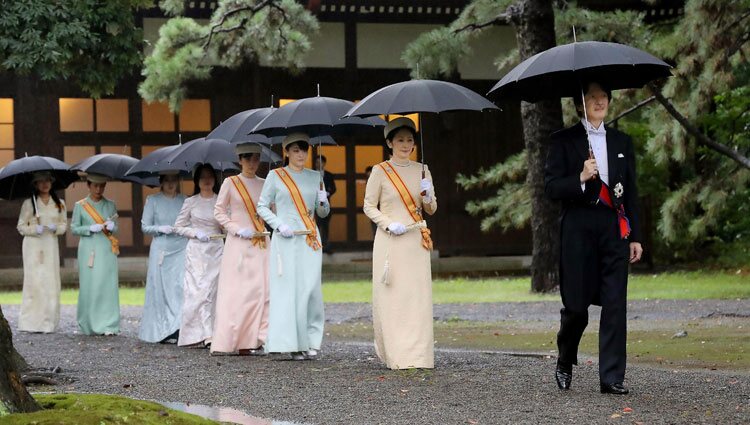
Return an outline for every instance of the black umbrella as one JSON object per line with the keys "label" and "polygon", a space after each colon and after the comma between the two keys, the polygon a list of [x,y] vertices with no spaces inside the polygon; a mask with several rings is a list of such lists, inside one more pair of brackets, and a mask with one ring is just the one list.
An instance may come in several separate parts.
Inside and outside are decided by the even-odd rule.
{"label": "black umbrella", "polygon": [[[588,120],[582,84],[587,81],[596,81],[611,90],[631,88],[640,88],[650,81],[671,76],[670,65],[646,52],[626,45],[608,42],[586,41],[557,46],[539,53],[525,60],[510,71],[487,94],[496,97],[534,102],[544,99],[581,96],[584,109],[584,119]],[[589,127],[584,125],[588,139]],[[589,151],[591,147],[589,139]]]}
{"label": "black umbrella", "polygon": [[[320,90],[318,85],[318,96],[300,99],[282,106],[270,114],[255,127],[252,132],[262,134],[270,137],[286,135],[296,131],[303,132],[313,137],[350,134],[368,129],[373,130],[386,125],[385,121],[377,117],[369,118],[351,117],[343,118],[344,114],[355,104],[346,100],[320,96]],[[321,190],[323,187],[323,182],[321,177]],[[322,155],[319,148],[317,154]]]}
{"label": "black umbrella", "polygon": [[320,96],[301,99],[282,106],[262,120],[251,132],[258,133],[271,137],[278,136],[284,136],[297,131],[303,132],[312,137],[328,135],[340,135],[370,129],[376,129],[385,125],[385,121],[379,118],[362,118],[356,117],[342,118],[355,103],[346,100]]}
{"label": "black umbrella", "polygon": [[155,150],[141,159],[124,174],[127,176],[134,176],[142,178],[154,177],[157,173],[153,169],[159,161],[161,161],[175,150],[182,145],[173,145],[160,148]]}
{"label": "black umbrella", "polygon": [[52,190],[62,190],[66,188],[74,182],[80,180],[79,176],[76,172],[69,170],[69,165],[55,158],[42,156],[28,156],[12,161],[0,170],[0,198],[8,200],[29,197],[33,194],[32,178],[34,172],[43,171],[49,171],[54,178]]}
{"label": "black umbrella", "polygon": [[175,171],[179,171],[183,173],[191,173],[194,167],[199,164],[207,163],[212,165],[214,169],[221,172],[231,170],[235,171],[239,169],[235,163],[237,160],[237,155],[232,144],[226,140],[199,138],[180,145],[152,167],[152,172]]}
{"label": "black umbrella", "polygon": [[104,175],[113,179],[152,186],[158,186],[158,180],[154,177],[146,177],[142,178],[135,176],[127,175],[128,171],[139,162],[138,159],[125,155],[119,154],[105,153],[95,155],[77,163],[70,168],[71,170]]}
{"label": "black umbrella", "polygon": [[514,99],[534,102],[544,99],[579,96],[581,92],[581,82],[594,80],[612,90],[630,88],[640,88],[650,81],[671,76],[670,65],[646,52],[629,46],[610,42],[586,41],[557,46],[539,53],[525,60],[510,71],[491,89],[488,95],[498,98]]}
{"label": "black umbrella", "polygon": [[269,138],[261,134],[248,134],[254,129],[257,124],[278,108],[272,107],[252,109],[240,112],[230,117],[219,125],[206,136],[207,139],[222,139],[234,143],[242,143],[253,142],[270,144]]}
{"label": "black umbrella", "polygon": [[500,109],[491,102],[480,95],[462,86],[448,82],[436,80],[423,80],[417,79],[393,84],[382,88],[368,95],[348,111],[345,116],[356,116],[363,117],[396,114],[403,115],[415,113],[420,113],[419,117],[420,149],[422,155],[423,173],[424,179],[424,147],[421,128],[421,113],[437,113],[462,110],[475,111],[495,110]]}

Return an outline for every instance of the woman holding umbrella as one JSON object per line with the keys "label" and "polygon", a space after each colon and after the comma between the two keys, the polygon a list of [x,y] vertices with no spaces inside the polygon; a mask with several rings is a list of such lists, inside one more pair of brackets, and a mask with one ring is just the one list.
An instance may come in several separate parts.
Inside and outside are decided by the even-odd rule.
{"label": "woman holding umbrella", "polygon": [[384,131],[387,146],[392,153],[391,159],[375,166],[367,183],[364,204],[364,212],[378,227],[374,241],[373,256],[373,323],[376,351],[380,359],[391,369],[434,368],[431,262],[430,257],[432,241],[422,217],[422,211],[432,215],[438,209],[430,171],[426,169],[422,179],[422,164],[410,161],[410,155],[415,147],[416,129],[411,119],[401,117],[389,122]]}
{"label": "woman holding umbrella", "polygon": [[258,215],[256,206],[265,181],[255,175],[261,160],[261,145],[246,143],[235,146],[242,170],[239,175],[226,178],[221,186],[214,210],[215,219],[227,230],[227,238],[221,262],[221,271],[218,282],[216,315],[211,353],[238,353],[242,355],[262,355],[268,332],[269,294],[268,268],[269,252],[265,224]]}
{"label": "woman holding umbrella", "polygon": [[210,347],[214,323],[216,292],[223,250],[222,230],[220,224],[214,217],[214,210],[217,198],[218,185],[215,169],[208,163],[197,165],[193,171],[194,195],[186,199],[174,225],[174,232],[188,239],[186,250],[183,293],[182,317],[178,342],[178,346],[203,347]]}
{"label": "woman holding umbrella", "polygon": [[141,227],[143,233],[153,236],[150,249],[144,308],[140,326],[139,338],[144,341],[154,343],[161,342],[176,343],[181,320],[181,311],[183,299],[183,288],[186,240],[174,232],[175,223],[186,197],[178,193],[179,181],[179,173],[161,172],[159,178],[161,191],[147,198],[142,216]]}
{"label": "woman holding umbrella", "polygon": [[81,237],[78,248],[79,288],[77,315],[78,326],[81,332],[88,335],[114,335],[119,333],[119,320],[118,265],[119,243],[115,235],[117,231],[117,213],[115,203],[103,197],[108,177],[90,172],[87,176],[89,195],[75,204],[71,224],[72,233]]}
{"label": "woman holding umbrella", "polygon": [[22,205],[17,227],[20,234],[24,236],[23,243],[23,256],[24,272],[23,293],[18,325],[19,330],[30,332],[54,332],[59,322],[59,298],[61,285],[59,259],[58,237],[64,234],[67,228],[66,206],[52,190],[54,178],[50,172],[41,171],[33,173],[32,180],[34,190],[31,198],[25,200]]}
{"label": "woman holding umbrella", "polygon": [[[258,205],[258,213],[276,232],[271,242],[270,257],[270,305],[268,339],[265,351],[275,353],[291,353],[293,360],[315,359],[322,344],[324,318],[324,310],[321,287],[322,251],[314,216],[324,217],[329,214],[330,208],[326,192],[319,189],[320,176],[318,172],[304,168],[308,153],[310,137],[304,133],[293,133],[283,138],[282,147],[289,159],[288,166],[271,171],[263,187]],[[275,212],[270,209],[275,204]]]}

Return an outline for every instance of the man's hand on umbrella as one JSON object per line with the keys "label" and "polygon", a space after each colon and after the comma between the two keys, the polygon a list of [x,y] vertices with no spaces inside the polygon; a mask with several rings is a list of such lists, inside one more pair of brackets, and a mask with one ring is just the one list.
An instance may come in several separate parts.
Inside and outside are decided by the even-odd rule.
{"label": "man's hand on umbrella", "polygon": [[643,251],[641,244],[637,242],[632,242],[629,244],[630,254],[630,259],[629,259],[631,264],[640,261]]}
{"label": "man's hand on umbrella", "polygon": [[584,163],[582,172],[580,174],[580,182],[583,183],[595,177],[598,173],[598,168],[596,162],[596,160],[592,158],[585,161]]}

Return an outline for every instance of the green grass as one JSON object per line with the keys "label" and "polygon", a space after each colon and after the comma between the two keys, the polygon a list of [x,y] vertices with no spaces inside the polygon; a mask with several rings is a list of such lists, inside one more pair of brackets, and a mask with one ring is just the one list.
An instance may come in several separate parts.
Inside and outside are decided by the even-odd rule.
{"label": "green grass", "polygon": [[[629,300],[655,299],[727,299],[750,298],[750,277],[746,275],[720,272],[678,272],[652,275],[639,275],[631,276],[629,286]],[[514,278],[512,279],[464,279],[436,280],[433,285],[433,297],[435,303],[512,302],[558,300],[559,294],[536,294],[529,292],[529,278]],[[370,302],[372,289],[370,281],[354,281],[352,282],[331,282],[323,285],[324,300],[328,303],[361,302]],[[142,305],[144,298],[144,288],[120,288],[120,304],[125,305]],[[0,292],[0,304],[19,304],[21,300],[21,292]],[[77,290],[62,290],[61,300],[62,304],[76,304]]]}
{"label": "green grass", "polygon": [[169,409],[157,403],[131,399],[124,397],[99,394],[39,394],[34,396],[44,410],[32,413],[22,414],[15,414],[4,416],[0,422],[11,425],[30,424],[50,424],[89,425],[112,424],[142,424],[201,425],[218,424],[216,422],[192,415]]}
{"label": "green grass", "polygon": [[[684,327],[688,332],[688,336],[683,338],[672,338],[675,329],[656,329],[628,331],[627,351],[629,360],[672,368],[696,368],[742,370],[750,370],[750,335],[743,324],[731,323],[693,323]],[[513,322],[483,323],[460,321],[441,321],[434,324],[434,335],[437,348],[447,348],[529,352],[557,354],[556,341],[557,324],[550,324],[550,329],[531,330],[522,324]],[[333,339],[371,341],[374,336],[371,323],[326,324],[326,334]],[[598,351],[598,332],[588,329],[581,341],[580,350],[584,355],[596,358]]]}

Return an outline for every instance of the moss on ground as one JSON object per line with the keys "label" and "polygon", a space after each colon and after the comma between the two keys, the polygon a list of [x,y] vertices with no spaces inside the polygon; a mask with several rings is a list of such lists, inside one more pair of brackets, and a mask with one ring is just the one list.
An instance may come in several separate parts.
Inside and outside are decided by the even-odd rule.
{"label": "moss on ground", "polygon": [[0,422],[10,425],[26,425],[30,424],[41,425],[98,425],[102,424],[185,425],[205,425],[218,423],[197,416],[169,409],[157,403],[131,399],[125,397],[101,394],[38,394],[34,396],[44,410],[35,413],[19,414],[14,414],[3,417]]}
{"label": "moss on ground", "polygon": [[[726,322],[721,324],[711,323],[695,323],[684,325],[689,335],[681,338],[673,338],[674,329],[660,329],[628,331],[628,361],[655,364],[671,368],[695,368],[741,370],[750,370],[750,334],[742,324]],[[556,329],[525,329],[512,322],[482,323],[463,321],[435,322],[435,331],[436,348],[464,348],[468,349],[531,352],[556,354]],[[373,337],[371,325],[363,323],[347,323],[326,326],[326,331],[332,339],[370,341]],[[598,352],[598,334],[594,328],[585,332],[580,348],[581,353],[586,356],[596,357]]]}

